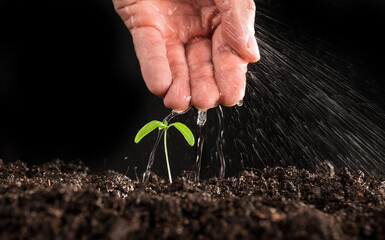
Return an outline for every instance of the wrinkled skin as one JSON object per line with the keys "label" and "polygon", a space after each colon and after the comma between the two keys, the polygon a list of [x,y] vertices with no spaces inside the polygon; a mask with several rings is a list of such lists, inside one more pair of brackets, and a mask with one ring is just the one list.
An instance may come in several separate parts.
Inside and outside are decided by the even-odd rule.
{"label": "wrinkled skin", "polygon": [[247,63],[259,61],[259,53],[254,31],[255,6],[253,0],[113,0],[115,8],[132,35],[136,53],[140,63],[143,77],[149,90],[154,94],[163,98],[165,106],[177,110],[187,109],[191,105],[202,110],[213,108],[217,103],[227,106],[234,106],[245,94]]}

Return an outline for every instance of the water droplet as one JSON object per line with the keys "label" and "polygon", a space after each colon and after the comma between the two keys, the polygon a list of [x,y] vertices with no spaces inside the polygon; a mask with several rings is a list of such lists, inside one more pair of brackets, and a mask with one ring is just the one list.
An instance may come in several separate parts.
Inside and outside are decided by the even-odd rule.
{"label": "water droplet", "polygon": [[190,109],[192,107],[190,107],[186,109],[181,111],[172,110],[171,114],[167,116],[164,120],[165,120],[169,121],[175,117],[175,116],[180,115],[187,113]]}
{"label": "water droplet", "polygon": [[204,126],[207,120],[207,111],[204,111],[198,110],[197,125],[200,126]]}
{"label": "water droplet", "polygon": [[244,101],[242,100],[240,100],[236,105],[240,107],[243,105]]}

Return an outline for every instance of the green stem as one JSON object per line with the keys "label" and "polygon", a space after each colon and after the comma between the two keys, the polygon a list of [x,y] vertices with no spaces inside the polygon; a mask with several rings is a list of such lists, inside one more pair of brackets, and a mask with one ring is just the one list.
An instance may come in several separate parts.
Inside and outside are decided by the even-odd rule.
{"label": "green stem", "polygon": [[165,154],[167,166],[169,179],[170,183],[172,183],[172,180],[170,167],[168,158],[167,145],[166,137],[167,135],[167,131],[168,127],[165,128],[164,137],[164,144]]}

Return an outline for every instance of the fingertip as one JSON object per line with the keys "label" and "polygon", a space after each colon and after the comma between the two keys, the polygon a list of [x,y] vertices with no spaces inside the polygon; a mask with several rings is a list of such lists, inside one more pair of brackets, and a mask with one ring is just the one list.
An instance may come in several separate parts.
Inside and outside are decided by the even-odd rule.
{"label": "fingertip", "polygon": [[256,40],[254,36],[250,36],[246,45],[246,49],[248,54],[246,55],[248,55],[246,60],[249,62],[253,63],[259,61],[260,59],[260,54],[258,45]]}
{"label": "fingertip", "polygon": [[201,84],[200,82],[199,90],[197,91],[193,91],[193,97],[191,103],[194,107],[200,110],[206,110],[212,108],[216,106],[218,101],[219,101],[220,96],[218,88],[215,85],[211,84],[205,84],[203,81]]}
{"label": "fingertip", "polygon": [[172,97],[167,97],[170,95],[166,95],[166,96],[163,101],[166,108],[172,109],[176,111],[183,111],[189,108],[190,106],[190,104],[191,96],[185,96],[178,100]]}
{"label": "fingertip", "polygon": [[245,91],[241,90],[237,90],[239,91],[225,92],[221,93],[221,95],[219,101],[220,104],[226,107],[231,107],[239,103],[244,97]]}
{"label": "fingertip", "polygon": [[236,105],[238,102],[244,98],[246,86],[246,76],[244,72],[240,68],[237,70],[220,72],[217,80],[220,93],[219,103],[224,106],[229,107]]}
{"label": "fingertip", "polygon": [[166,96],[168,89],[167,85],[158,85],[150,84],[152,85],[148,85],[148,88],[151,93],[161,98],[164,98]]}
{"label": "fingertip", "polygon": [[170,88],[167,93],[163,101],[165,106],[176,111],[181,111],[185,110],[190,107],[191,96],[189,86],[185,83],[187,82],[179,81],[175,81]]}
{"label": "fingertip", "polygon": [[238,39],[232,38],[232,40],[228,40],[228,43],[231,48],[232,49],[244,60],[249,63],[254,63],[260,60],[260,54],[258,44],[254,35],[251,35],[246,42],[243,38],[239,37]]}
{"label": "fingertip", "polygon": [[224,106],[228,107],[233,106],[243,99],[245,94],[246,84],[246,76],[244,72],[240,70],[236,71],[226,71],[220,72],[217,80],[218,86],[220,93],[219,103]]}

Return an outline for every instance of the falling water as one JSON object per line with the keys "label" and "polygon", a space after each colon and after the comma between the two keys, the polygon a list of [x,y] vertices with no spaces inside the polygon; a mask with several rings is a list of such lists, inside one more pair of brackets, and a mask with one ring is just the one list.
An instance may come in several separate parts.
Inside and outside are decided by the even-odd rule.
{"label": "falling water", "polygon": [[223,111],[221,106],[219,105],[216,110],[218,119],[218,133],[216,141],[217,152],[216,152],[219,159],[220,165],[220,169],[219,176],[220,178],[224,178],[225,176],[226,167],[226,163],[223,151],[223,145],[222,141],[224,132],[224,127],[223,120],[224,116]]}
{"label": "falling water", "polygon": [[242,101],[244,100],[240,100],[236,105],[240,107],[241,106],[242,106],[244,102]]}
{"label": "falling water", "polygon": [[197,151],[195,165],[194,171],[195,175],[195,182],[198,182],[200,178],[201,165],[202,161],[203,152],[204,142],[204,136],[202,132],[202,129],[205,124],[207,120],[207,111],[204,111],[198,110],[197,124],[199,128],[199,131],[197,143]]}
{"label": "falling water", "polygon": [[[223,120],[224,118],[223,108],[219,105],[216,109],[217,116],[218,120],[218,124],[214,127],[217,129],[217,137],[215,142],[216,144],[216,152],[215,152],[220,164],[219,175],[220,179],[221,178],[225,177],[226,171],[226,161],[223,150],[223,146],[224,124]],[[204,123],[206,123],[207,119],[207,112],[198,111],[197,123],[199,130],[197,145],[197,151],[194,171],[195,173],[195,181],[198,182],[200,178],[200,176],[203,154],[203,149],[205,141],[205,137],[202,131]]]}
{"label": "falling water", "polygon": [[207,120],[207,111],[204,111],[198,110],[197,125],[202,127],[203,126],[204,126]]}
{"label": "falling water", "polygon": [[195,182],[199,182],[200,177],[201,167],[203,152],[204,141],[205,141],[202,131],[202,127],[204,126],[199,126],[199,131],[197,143],[197,150],[195,166],[194,170],[195,176]]}
{"label": "falling water", "polygon": [[237,171],[243,162],[246,167],[283,166],[294,165],[298,167],[312,168],[321,161],[330,161],[335,167],[347,167],[351,169],[360,169],[366,173],[385,174],[385,114],[380,102],[364,98],[364,91],[370,91],[369,97],[385,94],[372,83],[382,81],[367,71],[364,64],[357,59],[353,59],[336,47],[318,37],[310,36],[303,32],[295,31],[266,10],[266,8],[260,7],[257,16],[256,32],[262,57],[260,62],[249,66],[247,89],[243,108],[224,109],[229,118],[225,123],[226,129],[238,129],[234,131],[226,131],[227,147],[231,146],[232,150],[227,152],[226,159],[236,160],[231,168]]}

